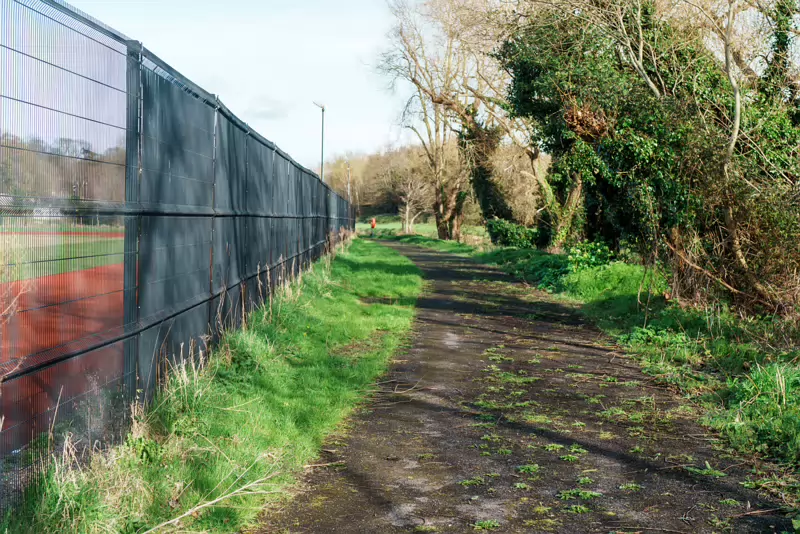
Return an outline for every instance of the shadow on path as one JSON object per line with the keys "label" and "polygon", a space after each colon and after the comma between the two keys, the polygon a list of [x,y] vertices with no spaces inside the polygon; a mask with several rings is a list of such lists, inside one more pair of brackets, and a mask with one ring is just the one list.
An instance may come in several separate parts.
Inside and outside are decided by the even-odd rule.
{"label": "shadow on path", "polygon": [[612,532],[745,533],[790,531],[790,522],[780,515],[761,512],[779,508],[742,486],[749,465],[723,451],[714,436],[697,424],[694,408],[669,391],[651,384],[635,363],[618,352],[600,332],[583,321],[579,309],[514,281],[502,272],[461,257],[395,243],[388,245],[412,259],[422,270],[429,287],[419,301],[413,339],[407,354],[398,355],[373,401],[351,419],[347,436],[330,442],[319,463],[332,465],[308,473],[303,490],[284,510],[268,512],[262,532],[322,533],[473,532],[476,525],[497,525],[496,532],[608,533]]}

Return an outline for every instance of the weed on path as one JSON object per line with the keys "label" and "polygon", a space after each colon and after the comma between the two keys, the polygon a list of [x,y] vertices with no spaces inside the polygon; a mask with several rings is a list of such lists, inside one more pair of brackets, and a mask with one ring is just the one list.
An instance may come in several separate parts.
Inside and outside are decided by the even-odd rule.
{"label": "weed on path", "polygon": [[652,533],[791,532],[793,526],[781,506],[750,490],[747,475],[756,466],[725,449],[719,439],[697,423],[696,408],[643,374],[638,364],[616,350],[600,332],[586,324],[576,306],[513,282],[498,270],[440,252],[393,244],[423,270],[429,289],[419,301],[414,341],[407,355],[398,356],[371,403],[352,420],[342,435],[328,443],[316,467],[310,467],[304,489],[282,510],[266,514],[263,533],[392,532],[469,532]]}

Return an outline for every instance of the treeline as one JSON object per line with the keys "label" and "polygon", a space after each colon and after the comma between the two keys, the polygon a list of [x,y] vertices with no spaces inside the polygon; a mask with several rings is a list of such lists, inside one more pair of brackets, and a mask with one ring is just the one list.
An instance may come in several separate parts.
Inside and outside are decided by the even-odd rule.
{"label": "treeline", "polygon": [[455,239],[472,199],[484,221],[503,220],[536,229],[537,246],[559,251],[581,241],[601,241],[613,250],[634,248],[645,264],[665,266],[671,277],[671,296],[684,301],[702,302],[723,299],[755,312],[795,314],[800,301],[800,69],[796,47],[798,12],[797,0],[770,0],[756,4],[729,0],[617,0],[607,1],[565,0],[498,2],[491,0],[391,0],[395,24],[380,66],[406,100],[402,122],[417,138],[419,146],[390,152],[374,158],[409,158],[410,166],[396,164],[386,176],[405,176],[409,183],[382,189],[377,179],[367,186],[396,195],[392,203],[414,212],[428,209],[435,218],[440,239]]}
{"label": "treeline", "polygon": [[[433,183],[430,179],[429,161],[423,147],[417,146],[390,147],[373,154],[352,154],[337,157],[326,164],[326,180],[345,197],[349,195],[360,216],[367,217],[379,214],[395,213],[400,214],[405,234],[413,232],[415,223],[435,217],[436,196]],[[537,187],[520,170],[531,168],[525,153],[516,146],[508,145],[498,149],[494,162],[494,178],[508,196],[515,220],[532,226],[538,219],[536,213],[541,201]],[[483,218],[478,204],[470,186],[467,162],[462,159],[457,143],[452,140],[446,149],[449,160],[443,175],[462,195],[463,204],[457,217],[453,217],[451,238],[458,239],[462,224],[483,224]],[[542,172],[546,171],[549,159],[546,155],[539,160]]]}
{"label": "treeline", "polygon": [[48,141],[36,137],[24,138],[0,131],[0,198],[13,198],[15,204],[46,204],[50,199],[122,202],[125,198],[125,150],[122,144],[98,152],[93,149],[90,142],[67,138]]}

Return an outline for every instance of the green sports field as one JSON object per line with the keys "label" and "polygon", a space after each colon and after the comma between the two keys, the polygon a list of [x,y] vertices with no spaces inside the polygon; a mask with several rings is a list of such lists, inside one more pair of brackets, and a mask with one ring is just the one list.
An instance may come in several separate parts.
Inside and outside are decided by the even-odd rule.
{"label": "green sports field", "polygon": [[123,262],[124,246],[124,238],[120,232],[76,232],[69,232],[3,232],[0,236],[0,256],[3,266],[2,281],[24,280],[89,269]]}

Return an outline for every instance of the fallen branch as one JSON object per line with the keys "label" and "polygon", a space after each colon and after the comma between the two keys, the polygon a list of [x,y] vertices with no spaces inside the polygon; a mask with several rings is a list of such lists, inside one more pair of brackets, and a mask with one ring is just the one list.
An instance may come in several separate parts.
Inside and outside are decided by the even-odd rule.
{"label": "fallen branch", "polygon": [[685,531],[681,531],[669,529],[652,527],[633,527],[625,526],[625,530],[633,529],[634,530],[638,530],[642,532],[651,531],[656,532],[660,532],[676,534],[690,534]]}
{"label": "fallen branch", "polygon": [[782,512],[787,511],[783,508],[775,508],[777,509],[757,510],[747,512],[732,516],[731,518],[738,518],[750,516],[769,515],[778,512]]}
{"label": "fallen branch", "polygon": [[276,491],[270,492],[254,491],[250,490],[258,487],[277,475],[277,473],[273,473],[268,476],[249,483],[241,487],[234,491],[192,508],[186,512],[175,518],[160,524],[143,533],[148,534],[155,532],[168,526],[177,524],[186,517],[194,515],[201,510],[214,506],[223,501],[239,496],[253,495],[256,494],[262,495],[280,493]]}

